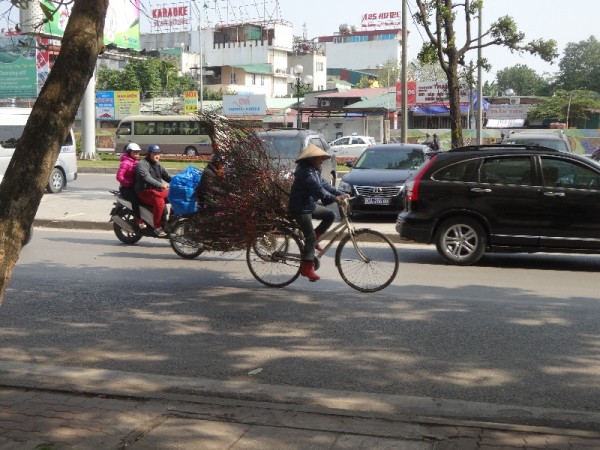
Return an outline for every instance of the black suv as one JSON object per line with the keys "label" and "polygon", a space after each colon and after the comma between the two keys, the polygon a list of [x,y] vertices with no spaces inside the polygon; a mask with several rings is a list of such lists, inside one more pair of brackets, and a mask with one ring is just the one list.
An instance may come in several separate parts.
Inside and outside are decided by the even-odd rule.
{"label": "black suv", "polygon": [[321,171],[324,177],[331,176],[332,183],[335,183],[337,176],[337,165],[335,156],[324,137],[319,133],[313,130],[297,129],[273,129],[271,130],[258,132],[258,135],[266,146],[273,161],[273,164],[282,170],[288,172],[293,173],[295,166],[295,161],[302,151],[311,143],[327,152],[332,158],[323,163]]}
{"label": "black suv", "polygon": [[402,239],[423,243],[435,243],[438,251],[448,262],[460,265],[469,265],[478,262],[485,252],[503,251],[520,252],[555,252],[600,253],[600,165],[588,158],[538,146],[496,145],[483,145],[458,148],[433,155],[406,184],[405,210],[397,218],[396,229]]}

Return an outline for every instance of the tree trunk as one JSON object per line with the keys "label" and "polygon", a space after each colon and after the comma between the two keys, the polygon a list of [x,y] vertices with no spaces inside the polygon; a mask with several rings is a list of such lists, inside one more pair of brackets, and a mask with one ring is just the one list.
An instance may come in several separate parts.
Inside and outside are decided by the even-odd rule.
{"label": "tree trunk", "polygon": [[449,71],[447,74],[449,97],[449,101],[451,124],[451,140],[453,148],[463,146],[463,131],[461,122],[462,118],[460,108],[460,83],[458,75],[457,64],[450,63],[448,67]]}
{"label": "tree trunk", "polygon": [[95,67],[98,55],[103,49],[103,30],[109,0],[75,0],[62,41],[62,45],[52,70],[33,108],[29,119],[0,186],[0,305],[22,248],[25,237],[32,224],[51,172],[70,127],[73,123],[82,98]]}

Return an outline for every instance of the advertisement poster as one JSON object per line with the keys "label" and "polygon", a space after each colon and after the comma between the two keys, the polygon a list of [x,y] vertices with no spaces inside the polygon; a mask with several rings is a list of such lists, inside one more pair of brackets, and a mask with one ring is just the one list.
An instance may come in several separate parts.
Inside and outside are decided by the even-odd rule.
{"label": "advertisement poster", "polygon": [[36,44],[34,38],[15,34],[5,34],[0,36],[0,98],[36,98],[38,91],[36,65],[37,67],[36,48]]}
{"label": "advertisement poster", "polygon": [[96,120],[115,120],[115,104],[114,91],[96,91]]}
{"label": "advertisement poster", "polygon": [[[140,0],[110,0],[105,21],[104,36],[104,44],[113,44],[120,48],[136,50],[140,51],[140,33],[139,12]],[[66,25],[70,16],[70,6],[62,6],[54,16],[52,20],[46,22],[44,26],[43,33],[55,37],[63,37]],[[57,5],[47,1],[41,1],[45,6],[52,11]],[[33,1],[30,9],[36,7]]]}
{"label": "advertisement poster", "polygon": [[[408,81],[407,104],[419,106],[449,106],[448,85],[446,81],[428,81],[424,82],[414,81]],[[461,86],[460,93],[460,102],[463,106],[469,104],[468,86]],[[396,102],[399,107],[401,105],[402,89],[402,83],[398,82],[396,86]]]}
{"label": "advertisement poster", "polygon": [[115,119],[119,120],[129,115],[134,115],[139,114],[140,110],[140,96],[138,91],[114,91],[115,101]]}
{"label": "advertisement poster", "polygon": [[266,98],[264,94],[253,94],[249,95],[223,95],[223,114],[226,116],[243,116],[247,115],[260,116],[266,115]]}
{"label": "advertisement poster", "polygon": [[184,91],[184,114],[196,114],[198,111],[198,91]]}

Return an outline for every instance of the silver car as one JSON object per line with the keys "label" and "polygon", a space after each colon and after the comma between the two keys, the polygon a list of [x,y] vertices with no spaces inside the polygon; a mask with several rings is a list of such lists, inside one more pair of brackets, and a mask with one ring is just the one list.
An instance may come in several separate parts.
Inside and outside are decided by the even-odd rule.
{"label": "silver car", "polygon": [[335,153],[336,157],[341,158],[358,158],[366,148],[376,144],[375,138],[368,136],[361,136],[354,134],[353,135],[341,137],[331,142],[330,145],[331,150]]}

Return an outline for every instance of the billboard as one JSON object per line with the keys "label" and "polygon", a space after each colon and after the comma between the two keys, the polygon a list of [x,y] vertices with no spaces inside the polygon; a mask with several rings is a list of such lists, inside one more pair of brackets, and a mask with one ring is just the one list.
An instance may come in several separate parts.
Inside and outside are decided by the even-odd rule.
{"label": "billboard", "polygon": [[[140,33],[139,10],[140,0],[110,0],[105,21],[104,36],[104,43],[107,45],[111,44],[124,49],[140,50]],[[38,2],[28,2],[29,7],[20,11],[20,20],[23,32],[44,35],[45,37],[60,38],[64,35],[65,28],[70,16],[71,6],[62,4],[52,16],[52,20],[47,20],[43,10],[54,11],[57,7],[57,3],[46,0],[42,0]],[[42,29],[37,27],[43,23]]]}
{"label": "billboard", "polygon": [[[428,81],[424,82],[414,81],[409,81],[407,84],[408,88],[407,93],[407,104],[417,106],[449,106],[448,85],[447,81]],[[460,103],[464,105],[469,104],[469,94],[467,85],[461,85],[460,92]],[[400,107],[402,99],[402,83],[398,82],[396,86],[396,104]]]}
{"label": "billboard", "polygon": [[266,98],[264,94],[250,94],[246,95],[242,94],[238,94],[234,95],[223,95],[223,114],[226,116],[237,116],[254,115],[262,116],[266,115]]}
{"label": "billboard", "polygon": [[35,38],[30,36],[24,36],[14,33],[0,34],[0,98],[33,98],[37,97],[38,91],[37,68],[38,63],[37,59]]}
{"label": "billboard", "polygon": [[139,114],[140,108],[140,96],[138,91],[96,91],[96,120],[120,120],[127,116],[132,115]]}

